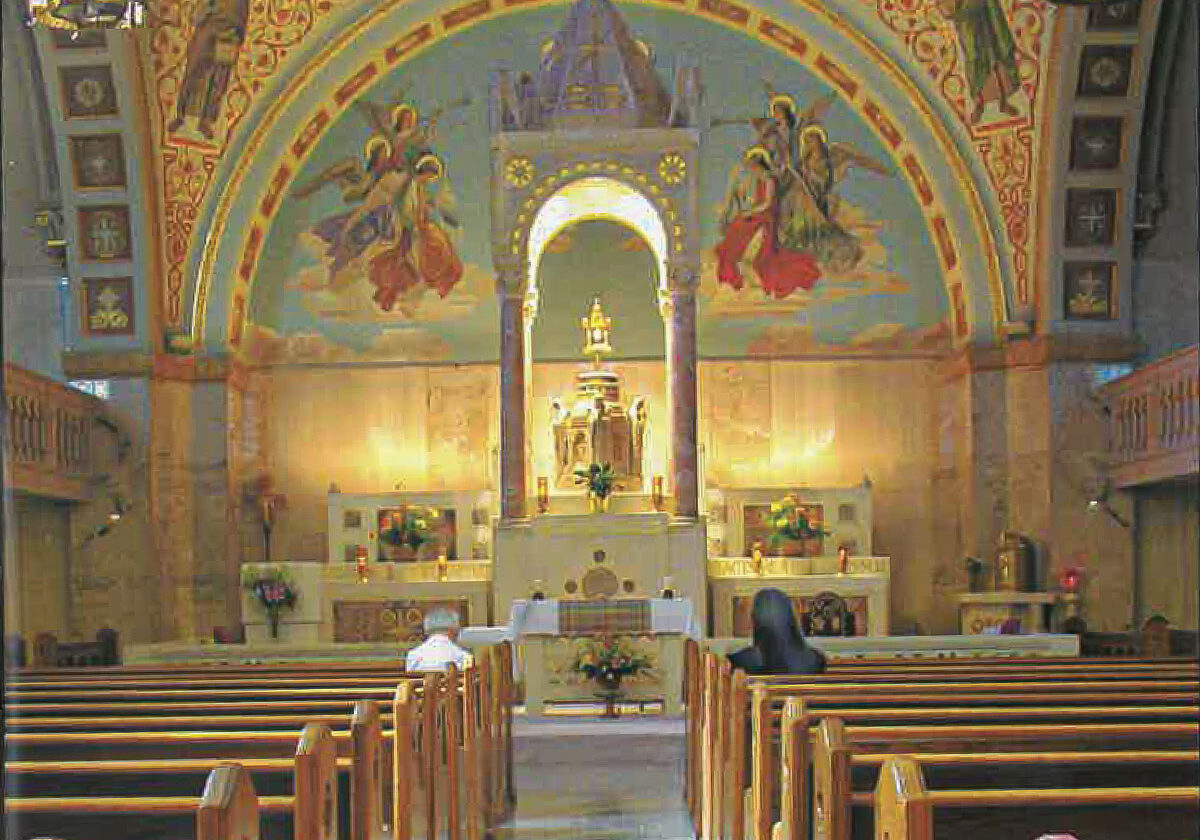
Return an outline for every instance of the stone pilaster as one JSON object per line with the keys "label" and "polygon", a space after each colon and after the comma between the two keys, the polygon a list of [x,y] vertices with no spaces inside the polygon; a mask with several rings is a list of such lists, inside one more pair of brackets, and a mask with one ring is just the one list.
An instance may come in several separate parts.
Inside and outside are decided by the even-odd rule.
{"label": "stone pilaster", "polygon": [[497,292],[500,299],[500,400],[501,406],[500,429],[500,459],[501,515],[504,520],[524,519],[526,515],[526,466],[527,462],[526,441],[527,354],[525,312],[527,304],[522,272],[514,269],[503,269],[497,275]]}
{"label": "stone pilaster", "polygon": [[694,520],[698,515],[700,477],[698,473],[696,301],[697,273],[691,270],[675,267],[670,278],[668,317],[668,340],[671,412],[671,466],[675,517]]}
{"label": "stone pilaster", "polygon": [[198,373],[193,366],[159,365],[151,384],[152,449],[150,458],[153,544],[160,563],[160,597],[163,607],[162,633],[165,639],[193,640],[210,637],[214,626],[236,627],[241,624],[238,538],[240,483],[231,470],[230,448],[240,414],[241,387],[230,382],[226,370]]}

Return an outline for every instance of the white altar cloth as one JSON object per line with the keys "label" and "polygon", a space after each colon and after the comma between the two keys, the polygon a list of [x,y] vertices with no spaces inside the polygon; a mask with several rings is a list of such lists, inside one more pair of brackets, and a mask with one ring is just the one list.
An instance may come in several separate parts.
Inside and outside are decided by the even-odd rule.
{"label": "white altar cloth", "polygon": [[[558,598],[536,601],[517,599],[511,603],[509,624],[510,638],[517,639],[524,635],[558,635],[560,631]],[[651,632],[657,634],[676,633],[699,639],[701,634],[689,599],[649,599]]]}

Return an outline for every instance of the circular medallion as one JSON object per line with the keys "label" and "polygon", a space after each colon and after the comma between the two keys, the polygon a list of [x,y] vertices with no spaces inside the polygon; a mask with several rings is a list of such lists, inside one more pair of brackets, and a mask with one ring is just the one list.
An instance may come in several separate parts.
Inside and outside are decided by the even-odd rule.
{"label": "circular medallion", "polygon": [[687,163],[680,154],[673,152],[668,152],[661,157],[658,164],[658,174],[663,183],[674,186],[682,182],[687,172]]}
{"label": "circular medallion", "polygon": [[511,187],[522,188],[526,186],[532,181],[534,174],[534,164],[528,159],[520,156],[509,160],[504,167],[504,179]]}

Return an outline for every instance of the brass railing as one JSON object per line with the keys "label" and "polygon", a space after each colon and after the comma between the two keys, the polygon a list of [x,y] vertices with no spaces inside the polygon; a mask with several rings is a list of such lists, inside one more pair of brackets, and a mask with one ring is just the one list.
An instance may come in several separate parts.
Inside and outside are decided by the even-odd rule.
{"label": "brass railing", "polygon": [[15,490],[33,494],[72,500],[84,500],[90,497],[95,470],[93,461],[94,427],[103,410],[103,403],[97,399],[46,377],[9,364],[4,364],[4,402],[5,410],[4,455],[11,468],[10,479]]}
{"label": "brass railing", "polygon": [[1112,480],[1116,487],[1127,487],[1196,474],[1200,469],[1200,392],[1198,388],[1198,353],[1195,345],[1137,370],[1102,387],[1101,393],[1110,413],[1111,433]]}

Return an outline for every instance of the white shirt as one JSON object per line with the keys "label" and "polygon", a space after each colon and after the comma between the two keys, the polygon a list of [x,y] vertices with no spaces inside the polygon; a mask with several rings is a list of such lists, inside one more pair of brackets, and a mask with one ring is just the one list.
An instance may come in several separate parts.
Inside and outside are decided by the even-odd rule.
{"label": "white shirt", "polygon": [[472,662],[470,653],[456,644],[445,634],[435,633],[419,646],[407,652],[405,668],[410,672],[445,671],[452,662],[460,672]]}

